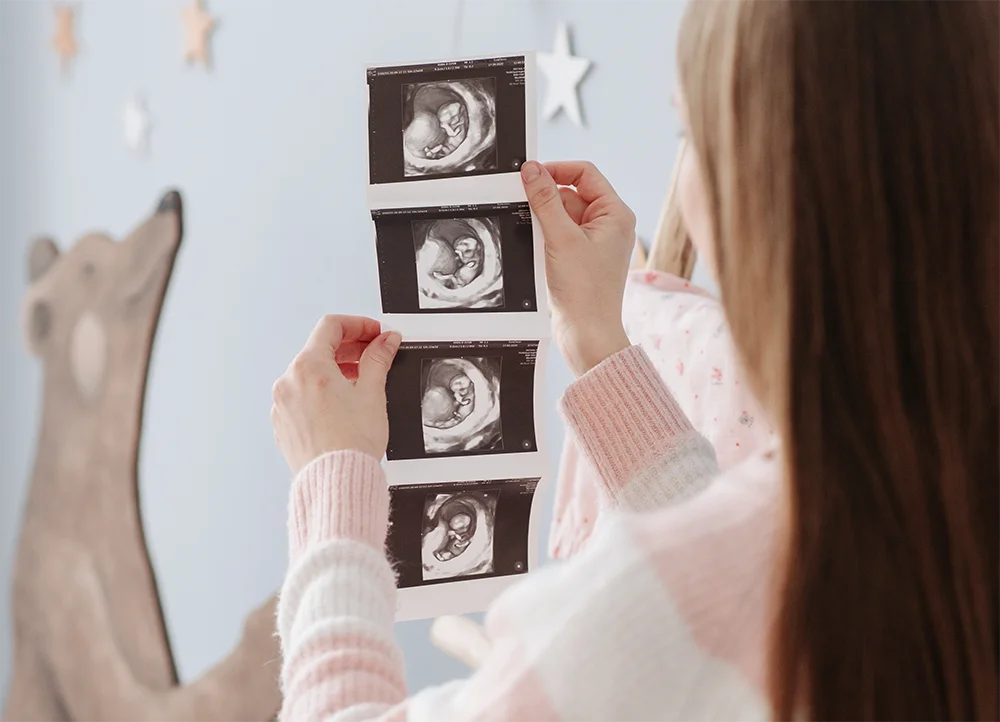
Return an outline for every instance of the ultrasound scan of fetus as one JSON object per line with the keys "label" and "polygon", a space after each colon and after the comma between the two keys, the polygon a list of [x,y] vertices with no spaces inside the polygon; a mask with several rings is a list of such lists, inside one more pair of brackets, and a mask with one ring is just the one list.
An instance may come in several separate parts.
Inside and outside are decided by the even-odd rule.
{"label": "ultrasound scan of fetus", "polygon": [[501,359],[497,357],[472,357],[423,359],[421,373],[421,412],[425,453],[436,454],[503,449],[500,413],[500,383]]}
{"label": "ultrasound scan of fetus", "polygon": [[403,86],[403,137],[404,177],[473,172],[496,169],[497,160],[496,133],[496,92],[494,78],[475,79],[409,84]]}
{"label": "ultrasound scan of fetus", "polygon": [[422,579],[426,581],[492,573],[494,569],[494,530],[498,491],[475,491],[452,494],[429,494],[425,503],[422,533]]}
{"label": "ultrasound scan of fetus", "polygon": [[420,309],[469,309],[498,308],[504,306],[503,273],[499,219],[494,217],[480,218],[444,219],[414,222],[412,226],[417,269],[418,305]]}

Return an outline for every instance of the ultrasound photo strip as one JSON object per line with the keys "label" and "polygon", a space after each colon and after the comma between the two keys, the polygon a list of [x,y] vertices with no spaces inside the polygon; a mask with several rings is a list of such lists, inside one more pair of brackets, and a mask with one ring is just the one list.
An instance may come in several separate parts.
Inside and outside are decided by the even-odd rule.
{"label": "ultrasound photo strip", "polygon": [[534,55],[529,54],[368,68],[368,200],[377,252],[383,327],[396,329],[405,337],[385,382],[389,431],[385,468],[391,499],[389,549],[397,569],[400,592],[397,620],[482,610],[506,586],[536,563],[537,527],[532,517],[536,486],[547,465],[537,433],[545,339],[550,335],[541,232],[527,202],[519,172],[524,161],[538,157]]}

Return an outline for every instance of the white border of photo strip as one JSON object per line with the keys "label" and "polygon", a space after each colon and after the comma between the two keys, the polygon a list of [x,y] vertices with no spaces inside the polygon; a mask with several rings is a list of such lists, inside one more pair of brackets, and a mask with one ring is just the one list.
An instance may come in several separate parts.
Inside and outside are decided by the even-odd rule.
{"label": "white border of photo strip", "polygon": [[[413,459],[383,462],[389,486],[498,479],[540,479],[533,496],[528,527],[528,573],[538,566],[538,519],[539,501],[548,469],[543,408],[548,339],[551,332],[544,268],[544,245],[540,226],[532,213],[533,253],[536,300],[536,311],[489,313],[381,314],[383,328],[399,330],[405,342],[538,341],[534,372],[533,407],[536,450],[532,452],[489,454],[461,457]],[[366,177],[369,183],[367,197],[369,210],[438,207],[527,202],[519,172],[502,172],[470,176],[371,184],[369,109],[366,101]],[[483,611],[498,594],[522,577],[522,573],[481,579],[461,580],[399,589],[396,617],[398,621]],[[535,54],[528,52],[438,60],[370,65],[368,69],[486,60],[524,56],[525,160],[537,160],[537,103]],[[372,238],[375,243],[375,224],[372,220]]]}

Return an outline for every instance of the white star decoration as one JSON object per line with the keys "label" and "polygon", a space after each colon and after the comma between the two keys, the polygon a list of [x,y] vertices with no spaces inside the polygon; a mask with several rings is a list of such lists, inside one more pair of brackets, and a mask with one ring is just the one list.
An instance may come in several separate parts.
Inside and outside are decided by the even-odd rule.
{"label": "white star decoration", "polygon": [[149,132],[151,124],[144,100],[139,96],[135,96],[126,105],[123,117],[125,141],[126,146],[131,150],[137,152],[143,152],[148,149],[149,141]]}
{"label": "white star decoration", "polygon": [[542,112],[543,119],[549,120],[562,108],[572,121],[579,126],[583,125],[577,90],[578,85],[590,67],[592,61],[571,55],[569,32],[567,23],[560,23],[557,28],[553,53],[538,53],[538,63],[547,80],[546,96]]}

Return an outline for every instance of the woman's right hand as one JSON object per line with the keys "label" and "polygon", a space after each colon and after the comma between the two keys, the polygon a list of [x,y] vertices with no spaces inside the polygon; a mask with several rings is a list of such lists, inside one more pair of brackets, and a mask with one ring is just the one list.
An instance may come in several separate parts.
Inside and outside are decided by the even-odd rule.
{"label": "woman's right hand", "polygon": [[572,371],[579,377],[608,357],[630,345],[622,323],[623,294],[635,241],[635,215],[618,196],[606,178],[590,162],[560,162],[544,164],[530,161],[522,165],[521,172],[528,201],[541,226],[545,238],[546,274],[552,308],[555,339]]}

